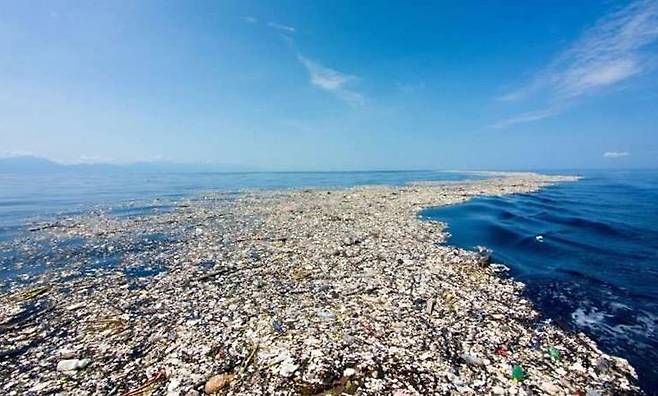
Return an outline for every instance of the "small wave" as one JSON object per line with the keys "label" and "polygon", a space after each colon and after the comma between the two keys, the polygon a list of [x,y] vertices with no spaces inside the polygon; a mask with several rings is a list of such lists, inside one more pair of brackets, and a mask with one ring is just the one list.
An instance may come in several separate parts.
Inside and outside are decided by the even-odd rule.
{"label": "small wave", "polygon": [[495,242],[499,241],[504,244],[513,244],[518,242],[522,240],[526,237],[523,233],[518,232],[517,230],[502,226],[499,224],[492,222],[490,222],[484,225],[483,231],[490,236],[491,241]]}
{"label": "small wave", "polygon": [[575,324],[580,327],[597,327],[604,322],[605,319],[610,316],[602,312],[600,312],[595,308],[590,308],[588,312],[584,308],[579,308],[572,313],[572,318]]}
{"label": "small wave", "polygon": [[482,244],[494,251],[493,259],[510,266],[510,275],[526,283],[526,294],[544,315],[562,326],[578,331],[584,331],[595,339],[603,350],[627,358],[637,370],[644,388],[658,393],[658,369],[654,366],[658,358],[658,302],[658,259],[658,212],[655,207],[658,194],[658,173],[611,173],[600,173],[577,183],[554,186],[536,193],[490,198],[478,198],[453,207],[448,211],[436,210],[429,214],[429,219],[447,222],[453,235],[447,242],[466,248]]}
{"label": "small wave", "polygon": [[518,219],[521,217],[520,216],[512,211],[502,209],[498,211],[497,216],[499,219],[504,220],[513,220]]}
{"label": "small wave", "polygon": [[593,232],[608,237],[624,237],[629,236],[625,229],[625,227],[621,225],[611,225],[611,224],[582,217],[572,216],[564,216],[563,214],[554,212],[546,212],[541,214],[540,218],[545,221],[550,223],[564,225],[574,228],[581,229],[585,229],[589,232]]}

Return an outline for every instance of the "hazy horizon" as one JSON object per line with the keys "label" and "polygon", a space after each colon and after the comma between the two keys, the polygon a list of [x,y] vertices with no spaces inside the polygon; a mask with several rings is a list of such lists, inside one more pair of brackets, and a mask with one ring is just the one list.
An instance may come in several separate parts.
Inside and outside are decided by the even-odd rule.
{"label": "hazy horizon", "polygon": [[627,2],[461,2],[457,4],[392,4],[384,2],[312,2],[284,1],[273,4],[245,1],[173,3],[120,1],[108,3],[37,1],[7,3],[0,18],[0,100],[3,122],[0,126],[0,158],[26,154],[68,164],[155,162],[194,164],[227,164],[269,171],[328,171],[440,169],[497,169],[516,170],[549,169],[658,168],[658,56],[658,1]]}
{"label": "hazy horizon", "polygon": [[[47,162],[46,166],[52,166],[56,169],[112,169],[116,170],[141,168],[159,171],[190,171],[228,173],[350,173],[417,172],[421,171],[438,172],[472,173],[485,172],[540,172],[545,171],[549,172],[590,171],[651,171],[658,170],[658,167],[617,167],[579,168],[445,168],[429,168],[425,169],[417,168],[402,168],[390,169],[382,168],[360,169],[272,169],[252,167],[247,164],[235,164],[215,162],[173,162],[155,160],[120,162],[75,162],[67,163],[43,157],[22,154],[20,155],[0,155],[0,172],[5,171],[6,160],[18,160],[26,165],[25,169],[29,170],[29,165],[43,161]],[[14,168],[10,170],[20,170],[20,168]]]}

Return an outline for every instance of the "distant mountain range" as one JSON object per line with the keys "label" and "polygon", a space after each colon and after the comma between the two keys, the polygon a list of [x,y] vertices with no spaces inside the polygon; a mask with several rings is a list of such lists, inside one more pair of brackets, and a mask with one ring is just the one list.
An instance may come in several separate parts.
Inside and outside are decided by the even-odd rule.
{"label": "distant mountain range", "polygon": [[126,164],[63,164],[44,158],[32,156],[17,156],[13,157],[0,158],[0,172],[14,172],[18,173],[29,172],[60,172],[73,171],[96,172],[199,172],[240,172],[261,171],[261,169],[240,165],[224,164],[186,163],[164,162],[166,161],[152,162],[138,162]]}

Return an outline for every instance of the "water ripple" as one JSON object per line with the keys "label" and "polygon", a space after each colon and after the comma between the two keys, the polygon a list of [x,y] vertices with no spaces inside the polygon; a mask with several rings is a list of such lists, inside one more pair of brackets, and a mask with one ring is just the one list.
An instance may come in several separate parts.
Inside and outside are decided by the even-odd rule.
{"label": "water ripple", "polygon": [[419,214],[423,217],[448,223],[451,236],[448,242],[468,249],[481,244],[493,250],[493,258],[510,266],[512,276],[526,283],[526,293],[544,314],[565,327],[589,333],[605,351],[627,357],[638,371],[642,387],[650,393],[658,393],[658,370],[654,363],[658,358],[658,301],[658,172],[654,171],[618,172],[588,172],[582,181],[547,188],[537,193],[498,197],[481,197],[459,205],[428,209]]}

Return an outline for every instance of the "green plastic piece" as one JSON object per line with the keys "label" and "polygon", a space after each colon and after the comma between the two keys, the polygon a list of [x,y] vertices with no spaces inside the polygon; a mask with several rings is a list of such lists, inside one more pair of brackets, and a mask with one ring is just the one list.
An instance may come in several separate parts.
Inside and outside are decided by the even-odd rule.
{"label": "green plastic piece", "polygon": [[522,382],[525,377],[525,373],[521,366],[517,365],[514,365],[512,371],[512,379],[520,382],[521,380]]}
{"label": "green plastic piece", "polygon": [[561,355],[560,351],[556,348],[551,346],[548,350],[549,355],[552,359],[557,360],[561,357]]}

